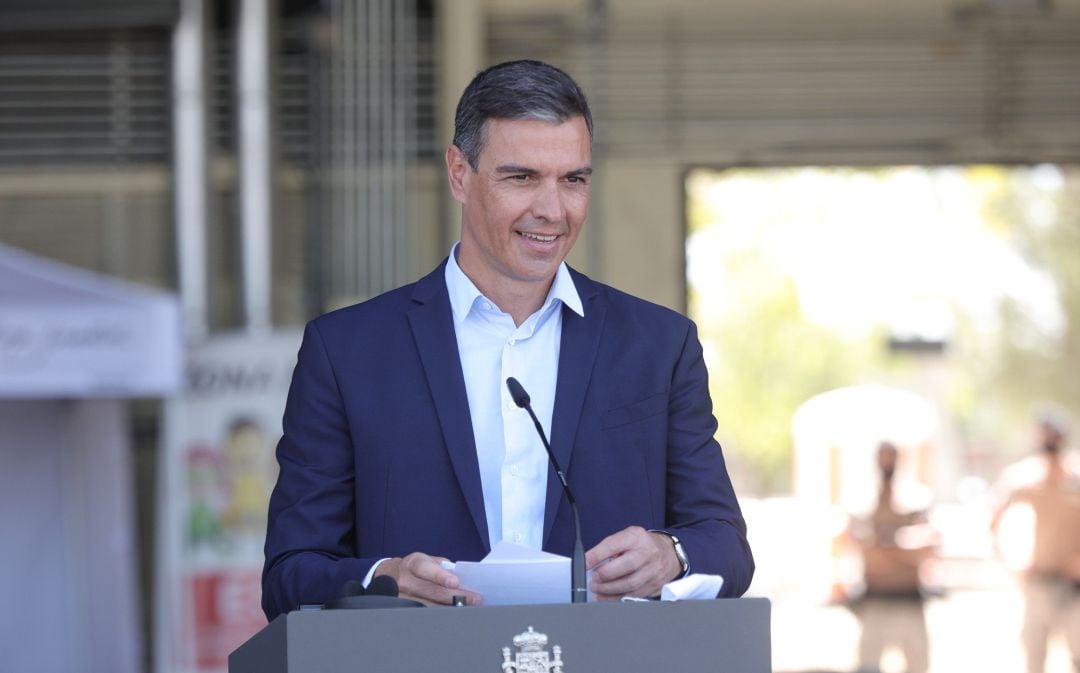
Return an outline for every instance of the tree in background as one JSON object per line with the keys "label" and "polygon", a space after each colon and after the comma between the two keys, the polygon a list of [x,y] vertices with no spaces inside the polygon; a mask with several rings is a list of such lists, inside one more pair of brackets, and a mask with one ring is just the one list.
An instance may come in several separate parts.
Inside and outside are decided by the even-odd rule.
{"label": "tree in background", "polygon": [[[978,382],[984,403],[1004,411],[1017,425],[1030,426],[1032,415],[1040,406],[1050,404],[1062,407],[1074,416],[1080,413],[1080,376],[1076,374],[1080,361],[1080,181],[1080,169],[1072,167],[1041,166],[1021,169],[999,169],[993,179],[987,180],[987,195],[983,215],[987,225],[1005,237],[1031,268],[1048,280],[1053,290],[1053,313],[1013,295],[1003,295],[998,307],[1000,329],[984,350],[990,350],[976,361],[967,361],[966,372]],[[1010,445],[1011,452],[1023,452],[1027,447]]]}
{"label": "tree in background", "polygon": [[[791,478],[791,419],[798,406],[816,394],[851,383],[873,358],[874,346],[861,339],[848,339],[833,330],[810,321],[803,312],[793,275],[762,250],[789,213],[779,213],[763,222],[735,222],[704,199],[690,199],[690,230],[701,238],[690,245],[696,256],[691,258],[690,306],[705,345],[714,411],[719,425],[718,438],[724,447],[741,491],[765,494],[789,491]],[[711,174],[704,174],[691,181],[691,191],[707,189]],[[723,233],[725,227],[741,229],[733,238]]]}
{"label": "tree in background", "polygon": [[[816,394],[847,385],[875,382],[907,387],[934,400],[959,443],[945,448],[973,455],[983,450],[990,458],[963,466],[968,472],[990,477],[1012,452],[1025,450],[1020,440],[1038,406],[1050,400],[1080,414],[1080,327],[1080,170],[1055,167],[954,166],[953,167],[807,168],[694,171],[688,179],[688,264],[690,312],[699,325],[708,361],[718,436],[729,456],[741,490],[769,494],[787,490],[791,469],[791,417],[800,404]],[[948,315],[947,348],[935,359],[888,351],[892,315],[905,313],[904,303],[928,301]]]}

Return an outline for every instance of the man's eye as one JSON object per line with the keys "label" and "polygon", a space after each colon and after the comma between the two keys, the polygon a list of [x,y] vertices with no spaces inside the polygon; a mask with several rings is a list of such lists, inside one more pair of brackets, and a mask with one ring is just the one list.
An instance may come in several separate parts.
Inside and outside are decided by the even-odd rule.
{"label": "man's eye", "polygon": [[520,174],[511,176],[511,180],[519,182],[526,182],[530,176],[526,174]]}

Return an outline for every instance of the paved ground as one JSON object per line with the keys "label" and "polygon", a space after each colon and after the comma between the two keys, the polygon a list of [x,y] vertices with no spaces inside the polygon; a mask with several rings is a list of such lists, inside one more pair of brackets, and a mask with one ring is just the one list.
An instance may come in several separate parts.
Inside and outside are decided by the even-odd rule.
{"label": "paved ground", "polygon": [[[1022,614],[1020,596],[1011,586],[996,590],[956,591],[944,598],[931,600],[927,605],[927,617],[930,640],[931,673],[1023,673],[1024,669],[1019,634]],[[773,603],[773,665],[775,673],[790,673],[806,671],[855,671],[855,650],[859,633],[858,622],[845,607],[825,606],[788,601]],[[1059,638],[1052,643],[1046,673],[1073,673],[1065,643]],[[886,656],[882,669],[887,673],[904,671],[902,656],[897,653]]]}

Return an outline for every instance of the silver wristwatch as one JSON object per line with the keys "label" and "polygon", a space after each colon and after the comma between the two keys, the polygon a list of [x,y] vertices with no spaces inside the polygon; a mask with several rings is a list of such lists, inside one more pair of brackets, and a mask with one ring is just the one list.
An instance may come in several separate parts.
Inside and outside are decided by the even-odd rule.
{"label": "silver wristwatch", "polygon": [[681,542],[677,536],[665,530],[650,530],[650,532],[662,534],[668,537],[672,540],[675,553],[680,566],[680,574],[674,579],[680,579],[686,576],[689,570],[689,560]]}

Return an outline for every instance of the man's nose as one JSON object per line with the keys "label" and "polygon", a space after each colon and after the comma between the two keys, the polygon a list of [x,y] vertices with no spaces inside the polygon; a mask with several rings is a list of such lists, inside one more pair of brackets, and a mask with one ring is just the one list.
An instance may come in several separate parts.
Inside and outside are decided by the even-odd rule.
{"label": "man's nose", "polygon": [[541,184],[532,205],[532,213],[535,218],[551,222],[557,222],[563,220],[563,205],[558,182]]}

